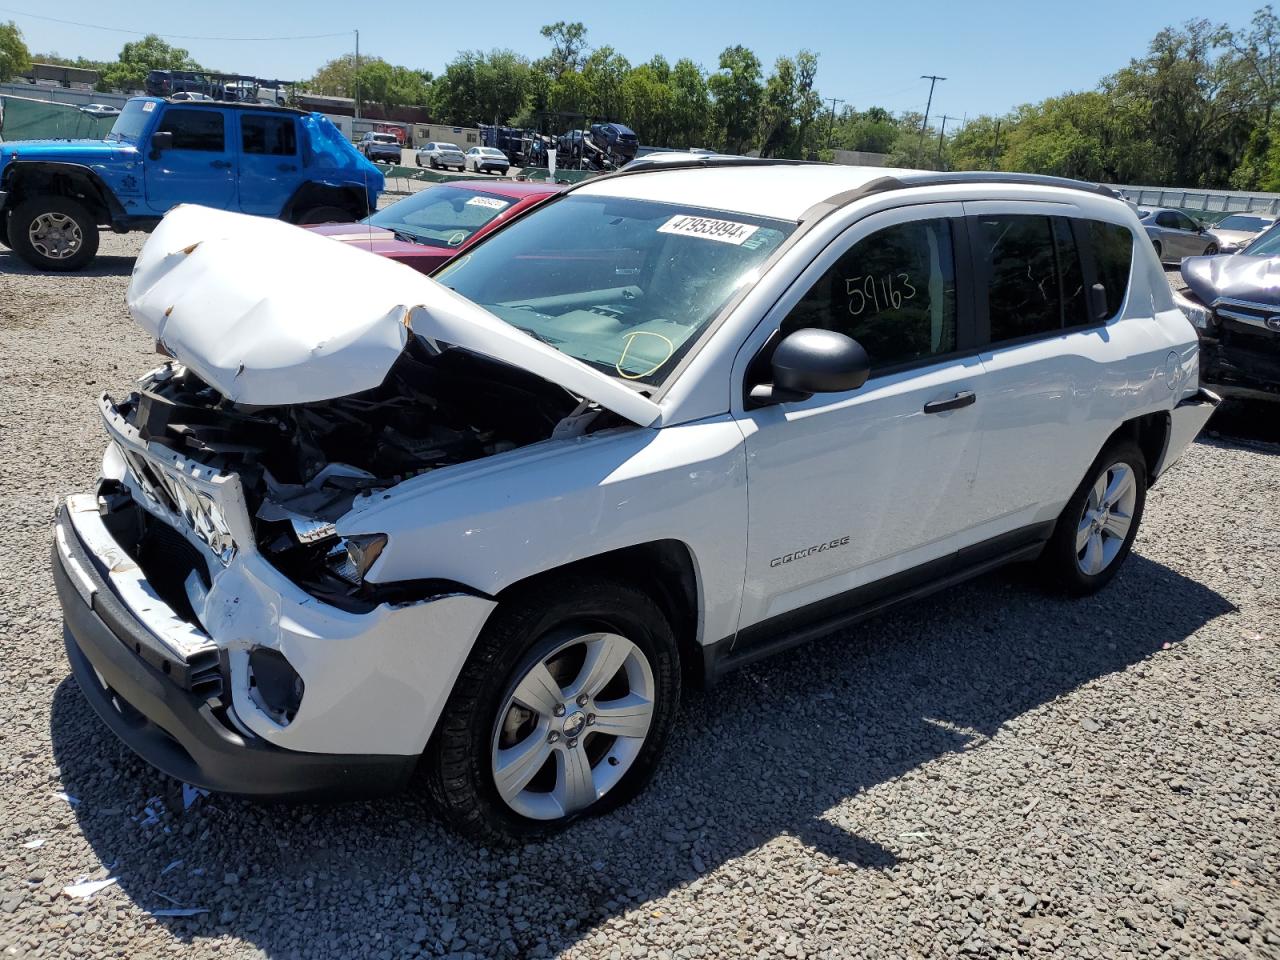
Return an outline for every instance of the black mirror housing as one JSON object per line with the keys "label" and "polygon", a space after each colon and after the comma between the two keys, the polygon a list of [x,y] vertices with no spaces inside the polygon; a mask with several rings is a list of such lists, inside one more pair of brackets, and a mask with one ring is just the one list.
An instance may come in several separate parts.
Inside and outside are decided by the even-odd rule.
{"label": "black mirror housing", "polygon": [[150,159],[158,159],[162,152],[173,148],[173,133],[170,131],[160,131],[153,134],[150,139]]}
{"label": "black mirror housing", "polygon": [[839,332],[816,328],[803,328],[786,335],[775,347],[771,361],[773,384],[756,386],[751,392],[751,398],[758,403],[783,402],[806,399],[816,393],[846,392],[857,389],[864,385],[870,374],[870,359],[864,348],[855,340]]}

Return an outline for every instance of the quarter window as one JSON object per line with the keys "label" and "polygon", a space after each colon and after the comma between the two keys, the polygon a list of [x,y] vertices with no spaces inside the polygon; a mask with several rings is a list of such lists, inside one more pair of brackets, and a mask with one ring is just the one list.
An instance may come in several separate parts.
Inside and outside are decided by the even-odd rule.
{"label": "quarter window", "polygon": [[1079,252],[1071,222],[1063,218],[1054,218],[1054,239],[1061,286],[1063,326],[1070,327],[1086,325],[1090,323],[1084,278]]}
{"label": "quarter window", "polygon": [[874,369],[918,362],[954,352],[957,347],[955,265],[950,220],[937,219],[908,222],[885,228],[855,243],[813,286],[782,323],[782,332],[809,327],[833,330],[854,338],[866,349]]}
{"label": "quarter window", "polygon": [[1130,230],[1120,225],[1098,221],[1088,221],[1088,231],[1098,278],[1106,292],[1108,317],[1113,316],[1119,312],[1127,293],[1133,253],[1133,236]]}
{"label": "quarter window", "polygon": [[242,151],[247,154],[282,156],[291,156],[296,154],[296,132],[292,117],[279,117],[259,115],[241,115]]}
{"label": "quarter window", "polygon": [[184,109],[167,109],[156,131],[173,133],[173,149],[213,152],[225,152],[224,118],[222,113],[214,110]]}

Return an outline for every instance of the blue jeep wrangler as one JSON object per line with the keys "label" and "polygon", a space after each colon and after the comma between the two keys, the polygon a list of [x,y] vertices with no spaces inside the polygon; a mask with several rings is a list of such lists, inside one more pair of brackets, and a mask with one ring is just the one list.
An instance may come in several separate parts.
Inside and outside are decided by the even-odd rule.
{"label": "blue jeep wrangler", "polygon": [[192,102],[143,97],[129,100],[105,140],[0,142],[0,237],[18,256],[39,269],[66,271],[80,269],[96,255],[101,225],[118,232],[152,229],[167,210],[183,202],[284,219],[299,224],[355,221],[373,212],[385,183],[382,172],[364,158],[328,119],[319,114],[255,103]]}

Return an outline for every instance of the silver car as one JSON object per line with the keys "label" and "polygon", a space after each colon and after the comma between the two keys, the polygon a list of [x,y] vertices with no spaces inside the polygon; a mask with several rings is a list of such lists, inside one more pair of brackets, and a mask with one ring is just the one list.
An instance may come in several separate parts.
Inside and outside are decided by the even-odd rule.
{"label": "silver car", "polygon": [[1209,231],[1218,244],[1220,252],[1233,253],[1238,251],[1268,229],[1276,222],[1274,217],[1259,214],[1245,213],[1238,213],[1227,216],[1212,227]]}
{"label": "silver car", "polygon": [[510,165],[508,158],[497,148],[476,146],[467,151],[466,158],[466,168],[479,173],[483,173],[492,171],[501,174],[507,174]]}
{"label": "silver car", "polygon": [[461,148],[454,144],[443,142],[428,142],[417,151],[416,160],[418,167],[441,168],[455,168],[462,172],[467,164]]}
{"label": "silver car", "polygon": [[1206,228],[1179,210],[1167,208],[1138,209],[1138,216],[1146,231],[1160,260],[1165,263],[1180,263],[1184,257],[1215,254],[1219,252],[1219,243]]}

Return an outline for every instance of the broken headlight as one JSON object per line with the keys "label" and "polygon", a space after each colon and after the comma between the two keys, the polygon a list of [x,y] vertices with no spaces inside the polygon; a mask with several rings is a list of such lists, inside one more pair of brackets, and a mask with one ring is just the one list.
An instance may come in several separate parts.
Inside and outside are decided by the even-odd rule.
{"label": "broken headlight", "polygon": [[1178,291],[1173,293],[1174,302],[1196,329],[1207,330],[1212,327],[1213,317],[1213,311]]}
{"label": "broken headlight", "polygon": [[344,539],[338,539],[326,556],[326,565],[333,574],[353,585],[360,585],[368,571],[381,553],[388,539],[385,534],[354,535]]}

